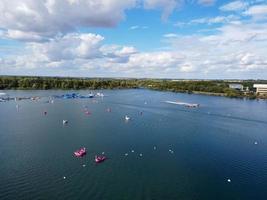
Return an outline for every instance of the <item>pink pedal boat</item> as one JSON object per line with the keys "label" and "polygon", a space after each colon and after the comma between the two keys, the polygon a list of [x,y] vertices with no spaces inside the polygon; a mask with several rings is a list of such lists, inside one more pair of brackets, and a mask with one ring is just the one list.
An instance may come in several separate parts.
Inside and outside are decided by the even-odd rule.
{"label": "pink pedal boat", "polygon": [[77,157],[82,157],[86,154],[86,150],[84,146],[82,149],[81,147],[81,149],[74,152],[74,155]]}
{"label": "pink pedal boat", "polygon": [[97,156],[96,154],[95,158],[95,162],[98,163],[100,163],[106,160],[107,158],[104,156]]}

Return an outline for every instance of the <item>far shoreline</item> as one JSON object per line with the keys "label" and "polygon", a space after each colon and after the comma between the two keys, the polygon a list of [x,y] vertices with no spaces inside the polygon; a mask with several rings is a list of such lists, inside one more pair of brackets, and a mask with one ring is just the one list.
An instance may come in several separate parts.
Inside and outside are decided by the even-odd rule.
{"label": "far shoreline", "polygon": [[[218,96],[231,98],[248,99],[267,99],[267,94],[263,95],[260,95],[255,92],[255,88],[253,88],[253,84],[267,84],[267,80],[187,80],[157,79],[138,79],[94,78],[85,78],[43,77],[35,76],[31,77],[27,76],[0,76],[0,90],[66,90],[90,90],[113,89],[145,89],[161,91],[165,91],[179,93],[195,94],[213,96]],[[241,90],[230,88],[230,84],[242,84],[246,90]]]}

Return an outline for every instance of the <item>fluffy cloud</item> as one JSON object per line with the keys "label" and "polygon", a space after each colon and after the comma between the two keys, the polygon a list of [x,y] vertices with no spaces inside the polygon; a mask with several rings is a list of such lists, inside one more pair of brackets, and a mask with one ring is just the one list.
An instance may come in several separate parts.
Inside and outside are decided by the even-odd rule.
{"label": "fluffy cloud", "polygon": [[[27,46],[23,55],[18,55],[1,59],[1,67],[4,66],[8,69],[13,69],[17,72],[28,68],[32,71],[42,69],[42,74],[47,71],[51,70],[62,75],[91,76],[124,76],[144,77],[195,78],[235,78],[239,77],[256,78],[262,78],[266,76],[267,66],[267,28],[266,24],[242,23],[237,24],[227,24],[216,29],[216,33],[201,35],[191,35],[165,34],[163,41],[169,49],[160,51],[140,52],[135,48],[131,46],[105,45],[103,36],[89,33],[85,34],[67,34],[44,43],[29,43]],[[6,73],[11,71],[5,70]]]}
{"label": "fluffy cloud", "polygon": [[[263,20],[259,23],[252,20],[241,21],[242,16],[231,15],[196,19],[181,25],[204,24],[217,24],[216,28],[210,28],[211,32],[203,34],[181,35],[174,32],[163,35],[162,41],[165,46],[160,50],[141,52],[133,46],[115,45],[105,44],[105,38],[101,35],[90,33],[78,33],[74,31],[77,27],[102,26],[106,27],[113,26],[123,19],[125,9],[136,6],[136,1],[132,0],[119,1],[111,0],[103,0],[97,1],[89,0],[85,1],[77,0],[50,0],[42,1],[24,0],[20,1],[8,0],[1,0],[0,5],[0,36],[12,39],[27,41],[16,53],[7,54],[0,59],[0,70],[2,74],[26,73],[26,69],[30,69],[28,73],[44,75],[87,76],[120,76],[186,78],[206,78],[245,77],[254,78],[266,77],[267,65],[267,24]],[[147,9],[161,9],[163,13],[162,18],[166,19],[183,1],[171,0],[144,0],[140,4]],[[266,10],[265,5],[252,6],[242,13],[254,17],[265,17]],[[207,4],[212,1],[201,1]],[[66,16],[65,10],[70,10]],[[141,28],[136,26],[131,29]]]}
{"label": "fluffy cloud", "polygon": [[96,1],[92,0],[42,0],[38,1],[34,0],[23,0],[19,1],[15,0],[0,0],[0,28],[5,29],[7,38],[35,41],[47,40],[52,37],[72,31],[79,27],[112,27],[118,24],[124,17],[124,11],[136,6],[136,0],[100,0]]}
{"label": "fluffy cloud", "polygon": [[[190,63],[194,66],[197,66],[197,69],[208,74],[215,74],[224,73],[224,75],[233,71],[242,73],[243,72],[258,72],[267,70],[267,56],[265,52],[267,51],[267,28],[266,24],[256,24],[250,23],[244,24],[240,22],[240,24],[228,24],[216,29],[219,33],[216,34],[206,35],[177,36],[164,41],[173,46],[173,50],[177,51],[181,54],[185,55],[185,61]],[[180,69],[191,69],[189,64]]]}
{"label": "fluffy cloud", "polygon": [[69,60],[78,58],[87,59],[93,58],[102,56],[101,55],[100,49],[101,45],[101,41],[104,39],[102,36],[88,33],[90,34],[68,34],[61,37],[58,37],[54,39],[52,39],[48,42],[42,43],[32,43],[27,45],[27,47],[32,49],[35,52],[47,58],[47,60],[52,61]]}
{"label": "fluffy cloud", "polygon": [[256,5],[252,6],[246,11],[243,13],[246,15],[252,16],[253,18],[260,19],[267,19],[267,5]]}
{"label": "fluffy cloud", "polygon": [[244,1],[236,0],[238,1],[234,1],[224,5],[220,7],[220,10],[225,11],[238,11],[246,9],[248,5],[248,3]]}
{"label": "fluffy cloud", "polygon": [[[5,30],[1,37],[32,42],[45,42],[54,37],[66,34],[70,32],[74,32],[81,27],[114,27],[125,18],[125,11],[128,9],[135,8],[141,6],[146,9],[157,9],[162,11],[162,19],[165,20],[171,15],[174,10],[185,2],[184,0],[102,0],[37,0],[39,1],[33,0],[0,0],[0,29]],[[214,2],[214,0],[198,0],[200,4],[208,5]],[[134,26],[129,29],[135,29],[140,28],[145,29],[145,26]]]}

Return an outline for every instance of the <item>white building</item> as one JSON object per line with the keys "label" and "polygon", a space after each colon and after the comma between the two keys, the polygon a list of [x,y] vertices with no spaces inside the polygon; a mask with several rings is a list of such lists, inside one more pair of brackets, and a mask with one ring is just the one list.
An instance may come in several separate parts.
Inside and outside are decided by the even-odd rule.
{"label": "white building", "polygon": [[256,88],[256,93],[261,94],[267,94],[267,84],[254,84],[253,87]]}
{"label": "white building", "polygon": [[238,90],[243,91],[243,85],[241,84],[237,84],[233,83],[235,84],[229,84],[229,88]]}

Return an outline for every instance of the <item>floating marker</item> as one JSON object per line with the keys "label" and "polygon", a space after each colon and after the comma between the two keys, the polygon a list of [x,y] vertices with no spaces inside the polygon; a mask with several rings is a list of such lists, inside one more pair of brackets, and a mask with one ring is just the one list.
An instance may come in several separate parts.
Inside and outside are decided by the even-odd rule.
{"label": "floating marker", "polygon": [[106,154],[104,153],[106,152],[102,152],[102,155]]}
{"label": "floating marker", "polygon": [[66,179],[65,175],[64,177],[63,175],[63,179]]}
{"label": "floating marker", "polygon": [[131,150],[132,153],[134,153],[134,150]]}
{"label": "floating marker", "polygon": [[128,153],[125,153],[125,156],[128,156]]}
{"label": "floating marker", "polygon": [[153,149],[156,150],[156,146],[155,145]]}
{"label": "floating marker", "polygon": [[175,152],[173,150],[169,149],[169,152],[173,154]]}
{"label": "floating marker", "polygon": [[85,167],[87,165],[84,164],[81,166]]}
{"label": "floating marker", "polygon": [[256,141],[253,143],[256,145],[259,143]]}
{"label": "floating marker", "polygon": [[227,179],[227,183],[228,181],[230,184],[231,180],[232,179]]}
{"label": "floating marker", "polygon": [[142,156],[142,154],[138,154],[140,155],[141,158]]}

